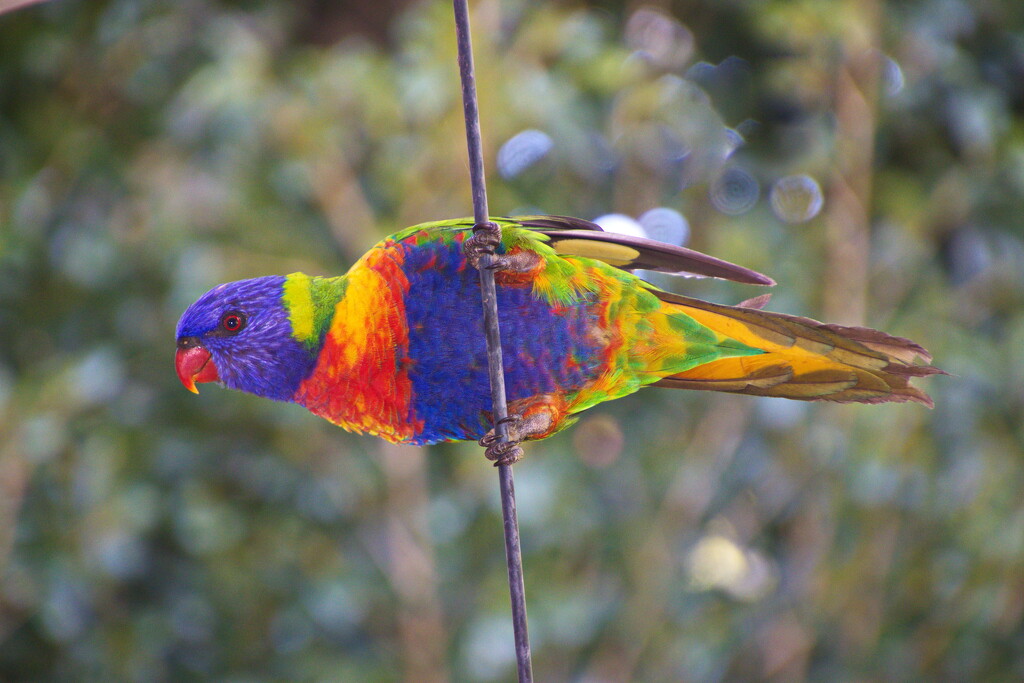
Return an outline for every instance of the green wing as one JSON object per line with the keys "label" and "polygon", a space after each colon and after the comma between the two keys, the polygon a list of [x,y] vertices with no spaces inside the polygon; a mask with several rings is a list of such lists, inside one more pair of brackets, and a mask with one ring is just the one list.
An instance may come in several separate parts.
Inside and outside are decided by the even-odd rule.
{"label": "green wing", "polygon": [[[556,254],[580,256],[602,261],[621,270],[644,269],[679,275],[716,278],[757,285],[775,285],[774,280],[753,270],[686,248],[643,238],[603,231],[597,224],[578,218],[559,216],[522,216],[510,218],[496,217],[491,219],[503,228],[523,228],[543,236]],[[470,217],[426,223],[411,227],[395,235],[393,239],[400,240],[417,231],[460,231],[472,228],[474,221]],[[513,242],[520,241],[511,236]],[[506,234],[506,244],[510,241]]]}

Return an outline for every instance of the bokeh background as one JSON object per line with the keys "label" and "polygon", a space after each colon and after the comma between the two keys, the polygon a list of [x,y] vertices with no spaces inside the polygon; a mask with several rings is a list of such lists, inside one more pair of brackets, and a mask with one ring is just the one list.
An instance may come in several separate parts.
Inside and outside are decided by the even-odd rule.
{"label": "bokeh background", "polygon": [[[1024,8],[1019,0],[680,0],[648,3],[481,0],[472,7],[492,210],[499,214],[545,212],[576,215],[688,245],[766,272],[778,280],[771,309],[843,323],[865,323],[922,342],[952,376],[925,379],[937,406],[830,406],[656,389],[594,409],[573,429],[532,447],[516,472],[536,675],[539,681],[1014,681],[1024,679]],[[274,273],[338,274],[384,234],[417,222],[471,214],[450,4],[442,1],[205,0],[53,0],[0,15],[0,679],[7,681],[510,681],[514,670],[496,475],[475,445],[451,444],[418,451],[347,434],[300,409],[210,387],[194,397],[179,386],[172,365],[175,319],[197,295],[221,281]],[[728,304],[763,292],[724,282],[657,280],[658,284]]]}

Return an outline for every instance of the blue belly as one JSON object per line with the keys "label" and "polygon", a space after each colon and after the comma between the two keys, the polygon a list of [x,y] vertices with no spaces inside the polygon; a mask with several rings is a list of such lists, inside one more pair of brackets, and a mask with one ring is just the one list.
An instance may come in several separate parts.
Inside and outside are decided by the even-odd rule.
{"label": "blue belly", "polygon": [[[411,286],[405,300],[409,333],[408,374],[413,386],[413,415],[424,424],[415,442],[423,444],[446,440],[479,439],[491,426],[487,415],[492,409],[478,272],[469,266],[458,269],[463,262],[459,245],[446,248],[436,244],[406,250],[403,268]],[[557,309],[534,297],[530,286],[497,288],[507,398],[509,402],[541,394],[578,391],[601,374],[601,354],[597,344],[588,337],[588,330],[599,321],[592,299]]]}

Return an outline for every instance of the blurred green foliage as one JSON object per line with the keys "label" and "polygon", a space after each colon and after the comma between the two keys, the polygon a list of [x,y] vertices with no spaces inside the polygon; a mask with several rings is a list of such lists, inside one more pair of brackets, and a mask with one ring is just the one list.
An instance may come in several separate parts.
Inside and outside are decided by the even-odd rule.
{"label": "blurred green foliage", "polygon": [[[830,406],[654,390],[590,411],[576,428],[535,446],[516,469],[535,667],[542,681],[935,680],[1007,681],[1024,679],[1024,221],[1024,5],[1016,0],[797,0],[598,4],[482,0],[474,6],[475,41],[492,211],[634,216],[664,206],[685,215],[691,245],[775,276],[774,310],[869,324],[922,342],[953,377],[927,380],[937,406]],[[343,432],[299,409],[212,388],[195,397],[180,389],[172,368],[174,323],[185,306],[215,282],[272,273],[339,273],[378,238],[410,223],[471,214],[450,8],[446,2],[59,0],[0,15],[0,679],[11,681],[497,681],[514,677],[496,478],[475,444],[404,450]],[[725,283],[658,283],[731,303],[758,293]]]}

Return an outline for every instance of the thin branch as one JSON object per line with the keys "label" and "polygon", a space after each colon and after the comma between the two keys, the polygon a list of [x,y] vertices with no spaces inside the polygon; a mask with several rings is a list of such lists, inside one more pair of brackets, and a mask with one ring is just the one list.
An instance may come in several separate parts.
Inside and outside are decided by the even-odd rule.
{"label": "thin branch", "polygon": [[[453,0],[470,170],[475,224],[474,231],[496,231],[496,226],[489,223],[478,108],[469,24],[467,0]],[[519,683],[532,683],[533,679],[526,613],[525,594],[512,469],[510,465],[500,463],[498,467],[502,505],[507,564]],[[493,255],[485,255],[481,258],[479,271],[483,304],[494,426],[500,442],[507,442],[506,426],[503,421],[507,416],[507,411],[494,272],[490,267]]]}

